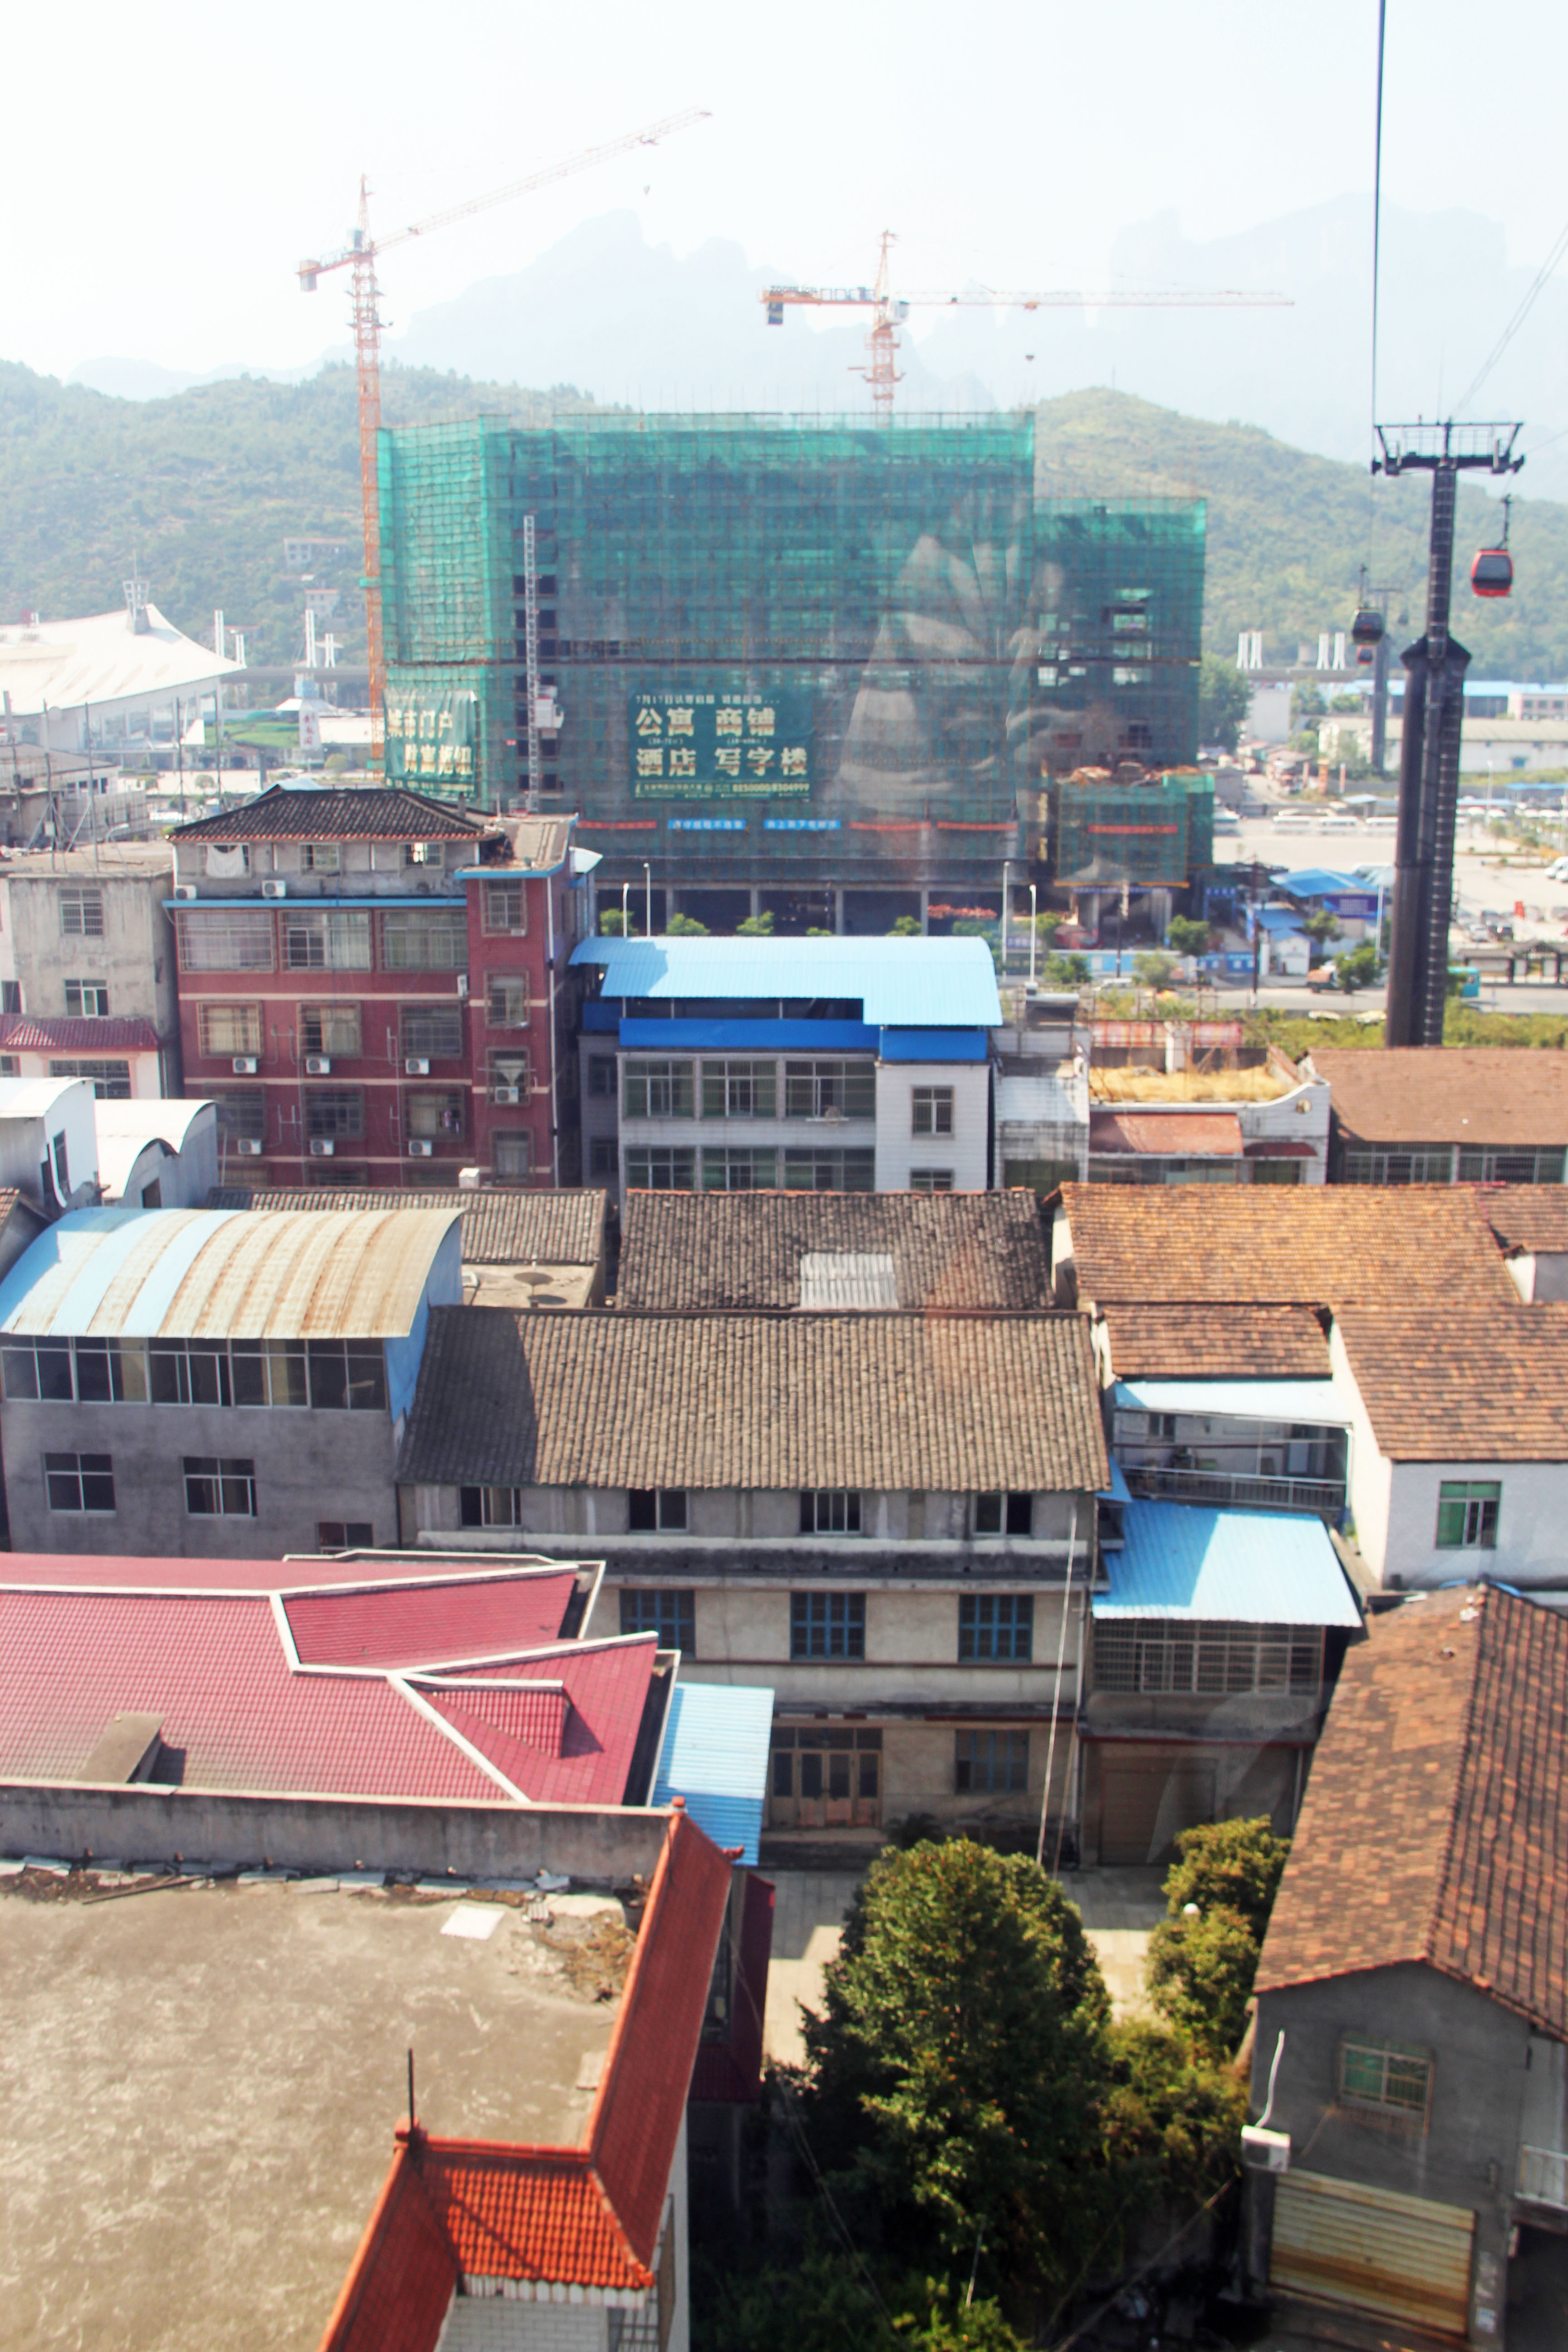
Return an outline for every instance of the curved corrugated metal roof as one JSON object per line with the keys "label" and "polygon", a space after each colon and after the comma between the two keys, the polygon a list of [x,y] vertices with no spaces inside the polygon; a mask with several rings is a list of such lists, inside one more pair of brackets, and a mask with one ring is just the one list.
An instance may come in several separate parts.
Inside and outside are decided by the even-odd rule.
{"label": "curved corrugated metal roof", "polygon": [[206,1338],[393,1338],[410,1331],[434,1259],[459,1212],[150,1212],[99,1209],[73,1213],[56,1223],[17,1262],[0,1286],[0,1332],[40,1336]]}

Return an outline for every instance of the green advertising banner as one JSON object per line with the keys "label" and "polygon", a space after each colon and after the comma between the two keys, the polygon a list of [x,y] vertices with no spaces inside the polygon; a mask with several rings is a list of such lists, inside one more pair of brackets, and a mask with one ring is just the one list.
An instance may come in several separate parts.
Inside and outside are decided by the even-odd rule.
{"label": "green advertising banner", "polygon": [[477,695],[470,689],[443,691],[405,685],[385,698],[385,774],[388,781],[444,784],[455,790],[471,790],[475,781],[477,732]]}
{"label": "green advertising banner", "polygon": [[805,796],[811,790],[811,698],[805,694],[757,695],[644,690],[628,697],[630,780],[635,799]]}

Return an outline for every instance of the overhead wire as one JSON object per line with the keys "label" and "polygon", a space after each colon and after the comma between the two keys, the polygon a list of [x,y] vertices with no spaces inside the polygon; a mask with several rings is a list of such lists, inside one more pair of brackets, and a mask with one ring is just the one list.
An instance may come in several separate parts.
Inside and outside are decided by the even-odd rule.
{"label": "overhead wire", "polygon": [[1386,16],[1386,0],[1378,0],[1377,52],[1374,121],[1374,163],[1370,373],[1369,378],[1369,473],[1367,562],[1369,577],[1373,570],[1377,477],[1374,469],[1376,452],[1377,384],[1381,225],[1381,177]]}
{"label": "overhead wire", "polygon": [[1568,226],[1566,224],[1510,322],[1479,371],[1456,405],[1460,410],[1467,406],[1496,365],[1568,249]]}

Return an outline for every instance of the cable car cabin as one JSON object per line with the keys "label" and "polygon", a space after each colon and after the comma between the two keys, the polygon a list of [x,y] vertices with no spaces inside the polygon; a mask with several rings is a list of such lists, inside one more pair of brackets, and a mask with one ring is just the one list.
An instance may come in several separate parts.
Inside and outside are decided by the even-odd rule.
{"label": "cable car cabin", "polygon": [[1370,646],[1363,646],[1358,648],[1356,657],[1359,666],[1369,667],[1375,662],[1375,649]]}
{"label": "cable car cabin", "polygon": [[1471,583],[1473,593],[1481,598],[1505,598],[1510,594],[1513,580],[1512,557],[1505,547],[1482,548],[1474,557],[1471,569]]}
{"label": "cable car cabin", "polygon": [[1361,608],[1355,614],[1351,633],[1353,643],[1360,648],[1374,648],[1383,638],[1385,626],[1383,614],[1374,608]]}

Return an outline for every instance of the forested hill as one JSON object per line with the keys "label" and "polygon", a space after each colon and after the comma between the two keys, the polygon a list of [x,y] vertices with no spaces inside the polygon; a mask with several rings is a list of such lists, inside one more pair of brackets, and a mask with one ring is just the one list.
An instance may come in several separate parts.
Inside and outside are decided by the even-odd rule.
{"label": "forested hill", "polygon": [[[331,367],[296,385],[242,377],[146,403],[115,399],[0,362],[0,620],[34,608],[48,618],[115,608],[133,562],[162,611],[192,635],[209,642],[215,606],[245,633],[251,662],[297,659],[302,641],[303,584],[283,569],[284,537],[343,538],[350,551],[317,577],[342,596],[334,627],[343,660],[363,660],[358,603],[360,483],[354,377],[349,367]],[[1300,452],[1254,428],[1208,424],[1103,389],[1044,403],[1038,413],[1040,487],[1076,495],[1202,494],[1209,502],[1205,645],[1231,656],[1242,627],[1262,627],[1269,660],[1293,657],[1299,641],[1349,624],[1360,563],[1406,593],[1411,635],[1421,625],[1428,490],[1421,476],[1370,486],[1363,470]],[[1498,509],[1476,488],[1461,488],[1456,627],[1479,675],[1546,679],[1568,677],[1568,506],[1530,499],[1526,467],[1511,530],[1520,585],[1508,604],[1478,604],[1463,585],[1471,550],[1491,532]],[[566,387],[543,394],[424,370],[386,370],[383,413],[391,425],[492,409],[529,417],[594,405]]]}

